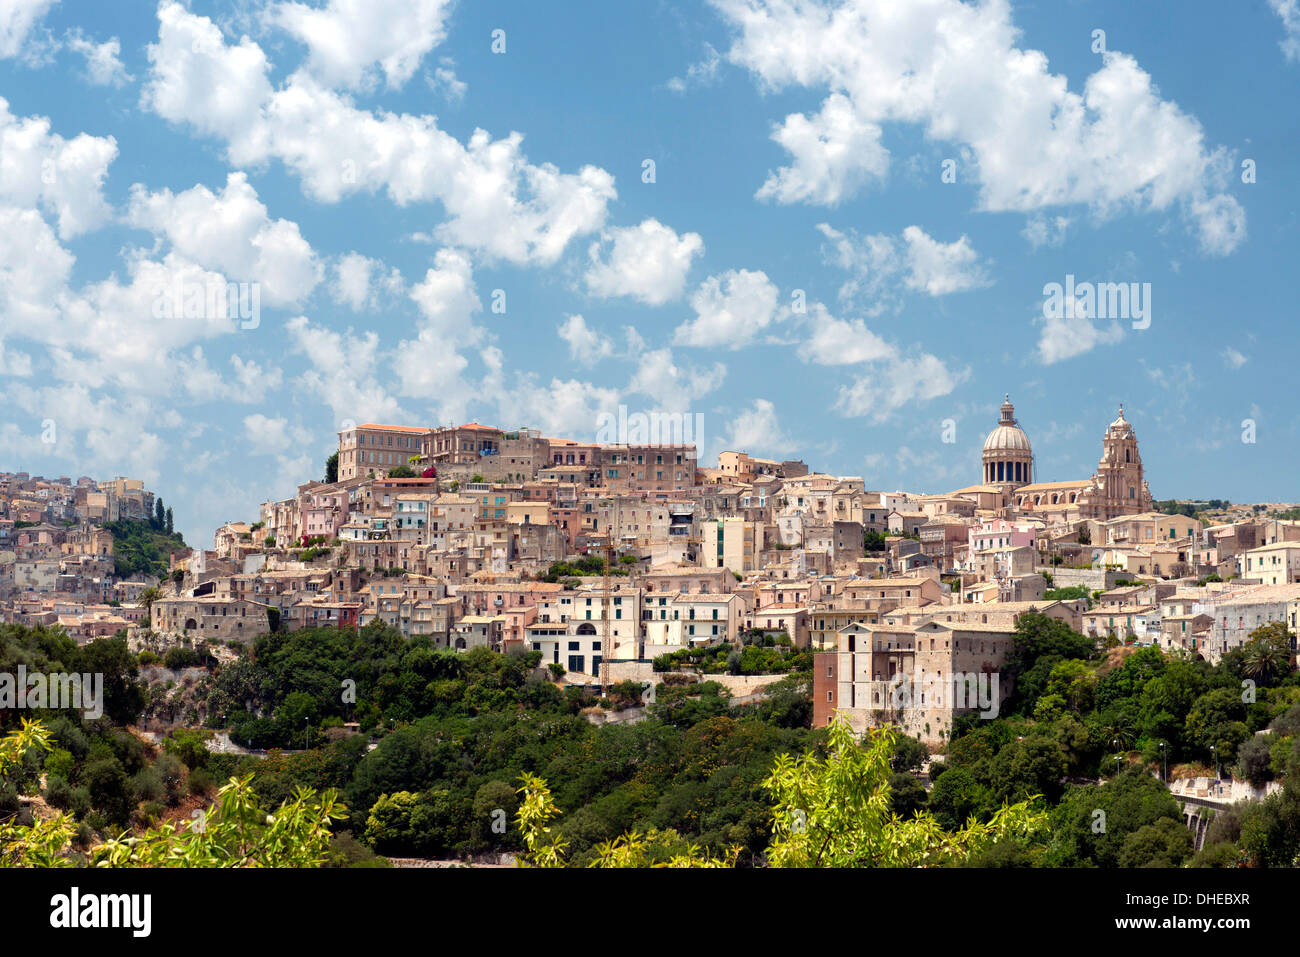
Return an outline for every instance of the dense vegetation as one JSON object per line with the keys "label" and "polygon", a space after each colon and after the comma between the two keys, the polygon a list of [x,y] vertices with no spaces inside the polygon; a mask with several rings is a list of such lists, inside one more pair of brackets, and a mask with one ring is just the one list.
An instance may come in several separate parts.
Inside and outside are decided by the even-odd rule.
{"label": "dense vegetation", "polygon": [[161,578],[168,574],[170,552],[187,547],[182,535],[168,528],[166,517],[160,522],[156,517],[150,521],[134,520],[122,520],[105,523],[104,527],[113,535],[113,555],[115,562],[115,573],[121,577],[143,574]]}
{"label": "dense vegetation", "polygon": [[[197,685],[211,729],[228,729],[235,742],[270,752],[260,757],[209,753],[203,742],[212,731],[177,729],[156,746],[125,730],[149,698],[122,640],[101,640],[80,648],[58,632],[10,626],[0,629],[0,670],[101,671],[107,675],[105,717],[93,722],[74,712],[37,712],[48,731],[48,748],[28,748],[0,778],[0,825],[26,824],[16,794],[32,793],[45,773],[44,800],[68,813],[74,850],[133,826],[141,834],[160,820],[184,821],[233,775],[243,780],[239,799],[270,808],[286,803],[319,823],[322,800],[296,804],[304,788],[338,795],[349,817],[333,820],[329,860],[339,864],[381,864],[374,854],[430,857],[512,850],[534,863],[676,862],[698,864],[827,863],[792,824],[800,812],[822,828],[854,794],[836,796],[829,767],[863,761],[879,799],[833,826],[862,828],[861,843],[843,850],[845,864],[918,860],[902,834],[927,835],[952,852],[930,862],[992,866],[1291,866],[1300,853],[1300,691],[1286,628],[1267,625],[1217,666],[1133,647],[1104,650],[1059,622],[1032,614],[1022,616],[1004,672],[1017,686],[996,718],[962,717],[942,753],[929,763],[930,791],[915,774],[929,755],[916,740],[873,734],[852,754],[843,748],[843,731],[810,730],[812,655],[756,635],[739,651],[698,648],[659,676],[654,703],[630,722],[592,723],[597,698],[550,681],[536,653],[501,655],[480,649],[458,655],[376,623],[359,630],[325,628],[265,635],[237,662],[220,666],[206,654],[174,654],[170,664],[207,669]],[[1255,783],[1285,782],[1270,798],[1220,812],[1199,854],[1160,776],[1213,776],[1216,766]],[[759,703],[739,706],[725,687],[691,672],[731,671],[733,653],[764,659],[752,667],[791,670]],[[609,692],[611,709],[637,706],[643,686],[632,681]],[[540,813],[550,821],[549,837],[530,830]],[[1029,817],[1008,828],[1008,805]]]}

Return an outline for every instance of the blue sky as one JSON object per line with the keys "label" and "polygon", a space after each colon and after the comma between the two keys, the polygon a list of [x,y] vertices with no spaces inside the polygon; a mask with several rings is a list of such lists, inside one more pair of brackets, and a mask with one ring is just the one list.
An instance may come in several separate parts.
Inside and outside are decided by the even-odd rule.
{"label": "blue sky", "polygon": [[[1090,475],[1103,431],[1121,401],[1137,430],[1154,495],[1293,500],[1300,418],[1287,393],[1293,362],[1300,9],[1295,0],[1235,4],[1098,2],[961,4],[958,0],[763,0],[629,4],[341,0],[99,4],[77,0],[2,0],[0,13],[0,363],[0,468],[51,474],[143,477],[169,502],[191,542],[315,476],[348,420],[438,424],[476,420],[592,439],[602,413],[661,410],[703,414],[705,461],[730,446],[865,478],[869,487],[941,492],[977,481],[979,448],[1009,391],[1046,481]],[[1076,281],[1150,284],[1150,327],[1107,317],[1044,318],[1044,285]],[[160,289],[256,283],[261,307],[255,324],[220,315],[159,312]]]}

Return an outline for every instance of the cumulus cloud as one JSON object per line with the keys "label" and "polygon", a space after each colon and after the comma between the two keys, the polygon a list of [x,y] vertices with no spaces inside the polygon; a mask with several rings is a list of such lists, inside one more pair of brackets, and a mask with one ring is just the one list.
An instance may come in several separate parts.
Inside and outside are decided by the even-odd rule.
{"label": "cumulus cloud", "polygon": [[41,21],[49,10],[59,0],[4,0],[0,5],[0,59],[8,59],[18,56],[22,50],[24,42],[34,26]]}
{"label": "cumulus cloud", "polygon": [[567,316],[557,328],[559,336],[567,343],[571,359],[587,366],[593,365],[598,361],[614,354],[614,347],[611,339],[588,326],[583,316],[578,313]]}
{"label": "cumulus cloud", "polygon": [[204,266],[224,272],[235,282],[258,282],[263,300],[272,305],[291,305],[307,297],[323,277],[323,266],[295,223],[282,219],[272,220],[243,172],[229,173],[225,188],[217,195],[202,184],[176,195],[167,189],[152,194],[138,183],[132,189],[128,216],[131,223],[165,237],[180,254]]}
{"label": "cumulus cloud", "polygon": [[354,311],[358,312],[376,307],[381,294],[400,295],[404,288],[404,282],[399,271],[394,267],[386,273],[384,263],[355,252],[340,256],[333,266],[333,277],[330,290],[335,299],[342,302]]}
{"label": "cumulus cloud", "polygon": [[601,298],[628,296],[655,307],[680,297],[693,259],[703,252],[703,241],[697,233],[679,234],[651,217],[635,227],[616,227],[606,230],[600,239],[589,247],[589,266],[584,277],[588,293]]}
{"label": "cumulus cloud", "polygon": [[141,103],[160,115],[226,141],[228,160],[241,167],[279,160],[300,179],[307,196],[332,204],[356,193],[384,191],[397,205],[437,201],[450,217],[433,231],[438,242],[471,248],[516,264],[553,265],[573,238],[600,230],[616,193],[612,175],[591,165],[566,174],[550,163],[531,164],[522,151],[522,135],[515,132],[496,140],[479,128],[463,143],[439,128],[433,116],[364,111],[305,69],[292,73],[278,90],[268,81],[269,62],[259,46],[244,36],[237,45],[226,44],[216,26],[207,18],[190,13],[173,0],[164,0],[159,9],[159,38],[147,48],[152,70]]}
{"label": "cumulus cloud", "polygon": [[757,398],[749,408],[743,411],[731,421],[725,434],[725,445],[728,449],[775,456],[793,454],[798,448],[798,442],[781,428],[774,405],[769,399]]}
{"label": "cumulus cloud", "polygon": [[1102,217],[1130,210],[1152,211],[1181,210],[1209,255],[1232,252],[1246,236],[1241,205],[1225,191],[1230,159],[1225,149],[1208,148],[1200,122],[1160,95],[1150,77],[1131,55],[1109,50],[1078,92],[1070,90],[1065,76],[1050,74],[1045,54],[1021,47],[1008,0],[971,4],[955,0],[914,0],[903,7],[885,0],[803,0],[711,0],[739,33],[726,58],[752,72],[766,91],[794,86],[829,91],[815,114],[793,113],[776,126],[772,137],[790,153],[791,163],[773,172],[757,191],[760,199],[833,205],[887,176],[890,157],[883,140],[883,123],[919,124],[928,138],[971,150],[981,210],[1035,213],[1053,206],[1083,205]]}
{"label": "cumulus cloud", "polygon": [[861,319],[846,320],[835,318],[822,303],[813,303],[809,311],[811,334],[798,347],[799,354],[804,360],[821,365],[850,365],[892,358],[898,352],[895,347],[871,331]]}
{"label": "cumulus cloud", "polygon": [[310,434],[300,429],[292,429],[286,417],[269,417],[258,412],[244,417],[243,422],[246,437],[254,454],[282,453],[295,444],[310,440]]}
{"label": "cumulus cloud", "polygon": [[669,348],[648,350],[639,356],[636,370],[629,385],[629,391],[647,396],[663,407],[682,410],[683,403],[688,403],[718,388],[724,379],[727,371],[724,364],[718,362],[707,368],[677,365]]}
{"label": "cumulus cloud", "polygon": [[543,385],[534,374],[523,374],[512,380],[512,387],[498,395],[498,409],[501,420],[539,429],[552,436],[594,438],[601,412],[614,414],[621,399],[620,390],[580,380],[554,377]]}
{"label": "cumulus cloud", "polygon": [[[0,429],[0,455],[15,461],[32,461],[47,457],[68,463],[67,469],[94,474],[127,474],[151,482],[158,477],[167,449],[152,423],[158,416],[147,397],[98,394],[88,384],[75,382],[33,385],[19,381],[8,384],[6,397],[11,409]],[[43,442],[46,420],[53,424],[53,443]]]}
{"label": "cumulus cloud", "polygon": [[120,58],[121,48],[120,41],[115,37],[100,44],[88,39],[79,29],[69,33],[67,40],[69,48],[86,59],[87,77],[94,85],[120,87],[133,80],[132,76],[128,74]]}
{"label": "cumulus cloud", "polygon": [[1275,13],[1281,18],[1284,34],[1280,45],[1286,59],[1292,61],[1300,61],[1300,0],[1269,0],[1269,4]]}
{"label": "cumulus cloud", "polygon": [[1122,326],[1114,320],[1107,323],[1076,313],[1072,319],[1064,315],[1044,318],[1037,349],[1040,360],[1045,364],[1050,365],[1083,354],[1100,345],[1115,344],[1124,338]]}
{"label": "cumulus cloud", "polygon": [[855,367],[856,376],[851,383],[839,387],[836,408],[845,416],[872,418],[875,422],[883,422],[899,409],[910,404],[947,395],[969,374],[965,371],[954,374],[939,357],[920,351],[909,353],[875,333],[860,319],[845,320],[833,316],[822,303],[813,302],[803,323],[810,333],[796,350],[803,361],[830,367]]}
{"label": "cumulus cloud", "polygon": [[416,304],[421,314],[416,337],[398,342],[393,365],[398,376],[401,395],[438,401],[438,420],[447,421],[462,419],[470,401],[476,396],[475,385],[462,377],[470,363],[459,350],[477,345],[484,339],[484,332],[473,320],[482,307],[476,289],[468,256],[461,250],[443,249],[436,254],[434,266],[427,271],[423,280],[412,287],[408,295]]}
{"label": "cumulus cloud", "polygon": [[772,324],[788,316],[788,309],[778,308],[779,290],[764,272],[739,269],[708,277],[690,298],[695,318],[678,326],[674,333],[673,343],[686,346],[740,348],[750,343]]}
{"label": "cumulus cloud", "polygon": [[311,367],[299,377],[304,387],[325,402],[335,414],[336,421],[400,422],[408,418],[407,413],[379,381],[379,339],[374,330],[356,335],[350,328],[343,334],[314,324],[305,316],[297,316],[286,324],[292,350],[306,357]]}
{"label": "cumulus cloud", "polygon": [[842,301],[850,303],[866,300],[865,307],[868,314],[878,314],[891,306],[899,306],[899,288],[936,297],[981,288],[990,284],[987,268],[965,235],[950,243],[940,242],[915,225],[906,227],[898,238],[885,234],[860,235],[854,230],[840,231],[823,222],[816,227],[828,242],[822,249],[825,261],[846,271],[849,277],[838,292]]}
{"label": "cumulus cloud", "polygon": [[0,98],[0,202],[26,208],[38,208],[57,217],[59,238],[68,239],[96,228],[108,220],[111,211],[101,191],[109,166],[118,154],[114,137],[97,137],[82,133],[69,140],[51,131],[50,121],[43,117],[16,118],[9,110],[8,101]]}
{"label": "cumulus cloud", "polygon": [[1045,247],[1059,247],[1064,241],[1067,230],[1071,222],[1070,217],[1058,216],[1033,215],[1029,217],[1021,234],[1034,248]]}
{"label": "cumulus cloud", "polygon": [[840,387],[837,405],[844,415],[868,417],[879,423],[885,421],[897,410],[915,402],[926,401],[950,394],[961,379],[953,374],[939,358],[927,353],[914,356],[897,356],[848,385]]}
{"label": "cumulus cloud", "polygon": [[282,27],[309,48],[306,67],[322,82],[333,87],[356,89],[373,86],[375,70],[382,71],[388,89],[399,89],[410,79],[423,57],[446,38],[446,23],[455,0],[331,0],[323,9],[298,2],[275,3],[267,9],[267,20]]}

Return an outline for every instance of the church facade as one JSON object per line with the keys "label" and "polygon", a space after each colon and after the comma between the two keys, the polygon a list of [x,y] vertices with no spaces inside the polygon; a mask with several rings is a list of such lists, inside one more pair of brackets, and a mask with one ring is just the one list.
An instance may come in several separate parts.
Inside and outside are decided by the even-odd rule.
{"label": "church facade", "polygon": [[1103,520],[1149,512],[1152,508],[1152,497],[1146,479],[1133,425],[1125,417],[1122,405],[1103,435],[1103,447],[1097,470],[1090,479],[1038,483],[1034,465],[1032,447],[1025,432],[1019,427],[1008,394],[1001,408],[999,421],[985,440],[982,456],[982,486],[996,492],[999,504],[1010,511],[1026,516],[1038,516],[1051,521]]}

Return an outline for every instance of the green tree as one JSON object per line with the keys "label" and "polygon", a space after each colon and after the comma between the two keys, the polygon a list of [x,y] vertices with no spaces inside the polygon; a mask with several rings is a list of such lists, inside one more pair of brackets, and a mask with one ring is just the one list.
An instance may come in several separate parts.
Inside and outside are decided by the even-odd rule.
{"label": "green tree", "polygon": [[1294,667],[1292,650],[1294,639],[1283,622],[1272,622],[1252,631],[1242,649],[1241,669],[1245,676],[1264,686],[1270,686],[1281,676],[1291,671]]}
{"label": "green tree", "polygon": [[338,471],[339,453],[336,451],[327,458],[325,469],[324,483],[328,484],[335,484],[338,480]]}
{"label": "green tree", "polygon": [[1189,829],[1180,821],[1166,817],[1152,824],[1144,825],[1125,839],[1118,856],[1118,865],[1125,868],[1180,867],[1193,851],[1193,843]]}

